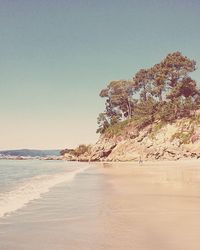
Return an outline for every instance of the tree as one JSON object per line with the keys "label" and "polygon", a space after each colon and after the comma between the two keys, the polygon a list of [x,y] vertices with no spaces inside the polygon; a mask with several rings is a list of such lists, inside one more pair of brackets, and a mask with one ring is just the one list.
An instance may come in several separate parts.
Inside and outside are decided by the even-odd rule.
{"label": "tree", "polygon": [[165,74],[166,73],[165,69],[163,69],[161,64],[157,64],[150,68],[149,71],[150,78],[149,76],[151,83],[151,95],[156,98],[158,98],[159,102],[162,102],[164,98],[163,96],[165,91],[166,91]]}
{"label": "tree", "polygon": [[79,145],[75,150],[74,148],[73,155],[77,157],[78,157],[83,154],[85,153],[89,153],[90,151],[90,147],[91,149],[90,145],[80,144],[82,145]]}
{"label": "tree", "polygon": [[110,89],[110,101],[112,104],[113,108],[117,109],[120,113],[121,111],[121,117],[126,118],[131,118],[134,107],[133,98],[133,94],[135,90],[135,84],[133,81],[129,81],[121,80],[119,81],[113,81],[109,84],[108,88]]}
{"label": "tree", "polygon": [[102,132],[106,130],[106,129],[109,125],[113,125],[127,118],[131,119],[135,105],[135,102],[133,98],[133,94],[135,90],[135,83],[132,81],[118,80],[120,81],[114,81],[110,82],[108,86],[100,92],[100,97],[105,98],[106,98],[105,105],[106,107],[104,112],[100,114],[97,121],[100,128],[96,131],[98,132]]}
{"label": "tree", "polygon": [[101,133],[100,134],[104,133],[109,126],[110,125],[107,117],[106,113],[100,113],[97,119],[98,126],[99,126],[97,130],[97,133]]}
{"label": "tree", "polygon": [[123,80],[115,81],[111,81],[107,87],[101,91],[100,96],[106,99],[104,113],[101,113],[98,119],[99,128],[97,132],[104,133],[108,127],[121,122],[127,119],[132,119],[141,122],[141,125],[144,126],[157,120],[169,121],[171,122],[185,116],[191,116],[200,106],[200,91],[195,81],[190,77],[190,73],[196,70],[196,62],[184,56],[179,52],[176,52],[169,54],[159,63],[148,69],[142,69],[137,72],[131,81]]}
{"label": "tree", "polygon": [[140,96],[142,101],[147,101],[147,96],[149,92],[150,94],[150,79],[151,75],[148,73],[150,73],[148,69],[143,69],[139,70],[133,78],[133,80],[135,83],[135,87],[138,93],[139,92],[140,92]]}
{"label": "tree", "polygon": [[136,123],[139,128],[142,128],[154,122],[155,118],[155,114],[157,111],[157,104],[155,100],[151,97],[148,97],[146,101],[141,100],[138,104],[136,108],[135,113],[134,120],[136,120]]}
{"label": "tree", "polygon": [[195,99],[199,92],[197,88],[196,82],[189,76],[189,73],[195,71],[196,67],[196,62],[184,56],[179,52],[174,52],[176,53],[169,54],[161,63],[162,72],[164,72],[164,79],[166,87],[168,91],[166,94],[166,98],[170,101],[176,104],[174,109],[175,117],[178,118],[188,115],[188,112],[184,113],[185,105],[188,106],[188,102],[194,103],[193,108],[195,105]]}

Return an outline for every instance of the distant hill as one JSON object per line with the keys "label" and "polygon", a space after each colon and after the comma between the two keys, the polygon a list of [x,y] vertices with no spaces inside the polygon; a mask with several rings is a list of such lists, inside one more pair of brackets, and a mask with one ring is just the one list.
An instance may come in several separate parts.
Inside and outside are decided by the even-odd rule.
{"label": "distant hill", "polygon": [[59,156],[60,154],[60,150],[38,150],[24,149],[20,149],[18,150],[8,150],[0,151],[1,156],[2,155],[9,156],[7,155],[12,156],[18,156],[31,157],[35,157],[40,156],[38,157],[55,156]]}

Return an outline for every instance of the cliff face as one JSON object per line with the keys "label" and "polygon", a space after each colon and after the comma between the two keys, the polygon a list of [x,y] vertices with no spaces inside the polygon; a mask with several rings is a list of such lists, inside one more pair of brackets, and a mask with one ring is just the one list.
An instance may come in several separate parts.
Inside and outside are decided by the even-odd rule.
{"label": "cliff face", "polygon": [[140,131],[130,124],[124,129],[120,135],[109,136],[107,135],[102,135],[99,140],[92,148],[91,153],[89,159],[95,161],[95,160],[116,161],[129,161],[134,160],[138,161],[140,158],[144,160],[161,159],[174,160],[186,158],[200,158],[200,125],[199,118],[196,117],[195,119],[188,118],[179,120],[171,124],[161,124],[158,122],[148,126]]}

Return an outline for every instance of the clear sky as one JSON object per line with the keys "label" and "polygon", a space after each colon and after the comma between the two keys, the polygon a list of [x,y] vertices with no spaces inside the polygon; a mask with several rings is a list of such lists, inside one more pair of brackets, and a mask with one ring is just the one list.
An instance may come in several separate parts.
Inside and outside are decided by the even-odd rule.
{"label": "clear sky", "polygon": [[[97,126],[96,121],[97,116],[104,108],[104,101],[98,96],[101,89],[112,80],[121,79],[130,79],[141,68],[149,67],[158,62],[165,57],[167,53],[179,50],[185,55],[196,60],[200,66],[200,0],[105,0],[6,0],[0,0],[0,129],[0,149],[31,148],[39,148],[44,149],[73,147],[81,143],[94,143],[98,137],[96,133]],[[198,70],[192,75],[200,83],[200,71]]]}

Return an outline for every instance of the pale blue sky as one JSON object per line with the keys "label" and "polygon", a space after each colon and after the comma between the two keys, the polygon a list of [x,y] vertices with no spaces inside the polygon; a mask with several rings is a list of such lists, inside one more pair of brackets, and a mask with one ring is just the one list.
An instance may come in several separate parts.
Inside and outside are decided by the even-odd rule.
{"label": "pale blue sky", "polygon": [[[200,20],[200,0],[129,0],[125,1],[113,0],[90,1],[84,0],[0,0],[0,112],[1,116],[0,129],[0,149],[25,148],[62,148],[74,146],[81,143],[95,142],[98,137],[96,133],[96,117],[104,108],[104,102],[98,95],[100,91],[109,81],[117,79],[130,79],[141,68],[149,67],[158,62],[168,53],[179,50],[185,55],[200,63],[200,34],[199,30]],[[192,76],[200,82],[200,73],[198,69]]]}

